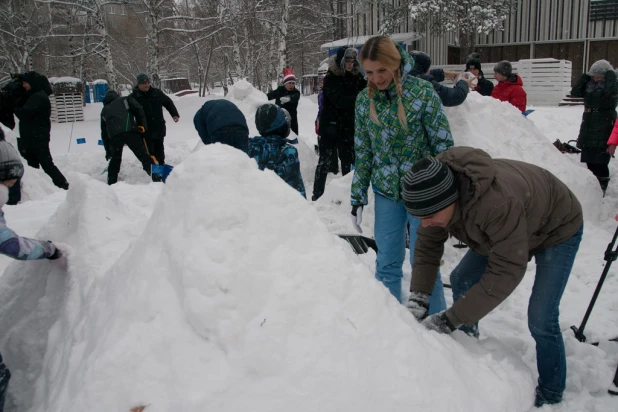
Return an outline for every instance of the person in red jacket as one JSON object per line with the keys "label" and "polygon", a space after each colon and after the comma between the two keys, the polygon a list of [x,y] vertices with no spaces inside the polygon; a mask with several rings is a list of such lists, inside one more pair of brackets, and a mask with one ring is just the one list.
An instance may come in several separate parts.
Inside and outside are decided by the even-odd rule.
{"label": "person in red jacket", "polygon": [[522,112],[526,111],[527,95],[523,87],[523,82],[520,76],[512,73],[512,67],[510,62],[505,60],[498,63],[494,66],[494,77],[499,82],[493,89],[490,96],[499,100],[508,102],[517,108]]}

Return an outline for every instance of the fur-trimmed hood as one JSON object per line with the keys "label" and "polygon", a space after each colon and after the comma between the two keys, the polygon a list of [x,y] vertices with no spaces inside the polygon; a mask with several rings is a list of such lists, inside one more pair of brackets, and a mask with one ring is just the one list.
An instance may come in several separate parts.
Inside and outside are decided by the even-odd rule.
{"label": "fur-trimmed hood", "polygon": [[[329,58],[329,70],[333,75],[338,76],[345,76],[345,69],[341,67],[341,58],[339,58],[339,52]],[[356,59],[351,73],[355,75],[362,74],[360,67],[360,62],[357,57]]]}

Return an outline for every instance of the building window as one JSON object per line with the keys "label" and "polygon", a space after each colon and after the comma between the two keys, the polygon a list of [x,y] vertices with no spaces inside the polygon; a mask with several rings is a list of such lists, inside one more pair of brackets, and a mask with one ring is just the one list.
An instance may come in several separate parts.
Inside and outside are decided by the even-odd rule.
{"label": "building window", "polygon": [[113,14],[111,15],[115,14],[115,7],[114,5],[110,5],[109,12],[109,14]]}
{"label": "building window", "polygon": [[589,19],[590,21],[609,20],[614,20],[618,19],[618,0],[590,0],[590,8]]}
{"label": "building window", "polygon": [[124,15],[122,16],[126,15],[126,9],[125,5],[121,5],[121,15]]}

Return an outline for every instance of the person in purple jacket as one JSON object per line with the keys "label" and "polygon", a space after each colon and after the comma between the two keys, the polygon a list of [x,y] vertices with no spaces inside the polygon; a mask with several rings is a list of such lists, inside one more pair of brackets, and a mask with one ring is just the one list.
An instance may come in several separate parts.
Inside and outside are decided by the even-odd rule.
{"label": "person in purple jacket", "polygon": [[[23,176],[24,168],[17,150],[9,143],[5,141],[4,133],[0,127],[0,253],[18,260],[57,259],[62,257],[63,253],[52,242],[32,239],[21,237],[12,230],[7,227],[2,208],[8,201],[9,193],[9,188],[14,185],[17,180]],[[2,357],[0,353],[0,412],[4,411],[5,396],[11,374],[9,370],[3,362]]]}

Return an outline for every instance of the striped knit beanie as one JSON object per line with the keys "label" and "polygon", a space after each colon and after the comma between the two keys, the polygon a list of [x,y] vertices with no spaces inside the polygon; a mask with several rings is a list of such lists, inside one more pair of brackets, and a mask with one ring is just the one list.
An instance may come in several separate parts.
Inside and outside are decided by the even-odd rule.
{"label": "striped knit beanie", "polygon": [[408,212],[415,217],[427,217],[443,210],[455,202],[459,196],[457,182],[453,173],[449,167],[444,163],[432,157],[423,159],[414,164],[404,177],[403,198],[403,202]]}
{"label": "striped knit beanie", "polygon": [[294,74],[291,73],[284,76],[283,83],[284,85],[288,83],[296,83],[296,78]]}

